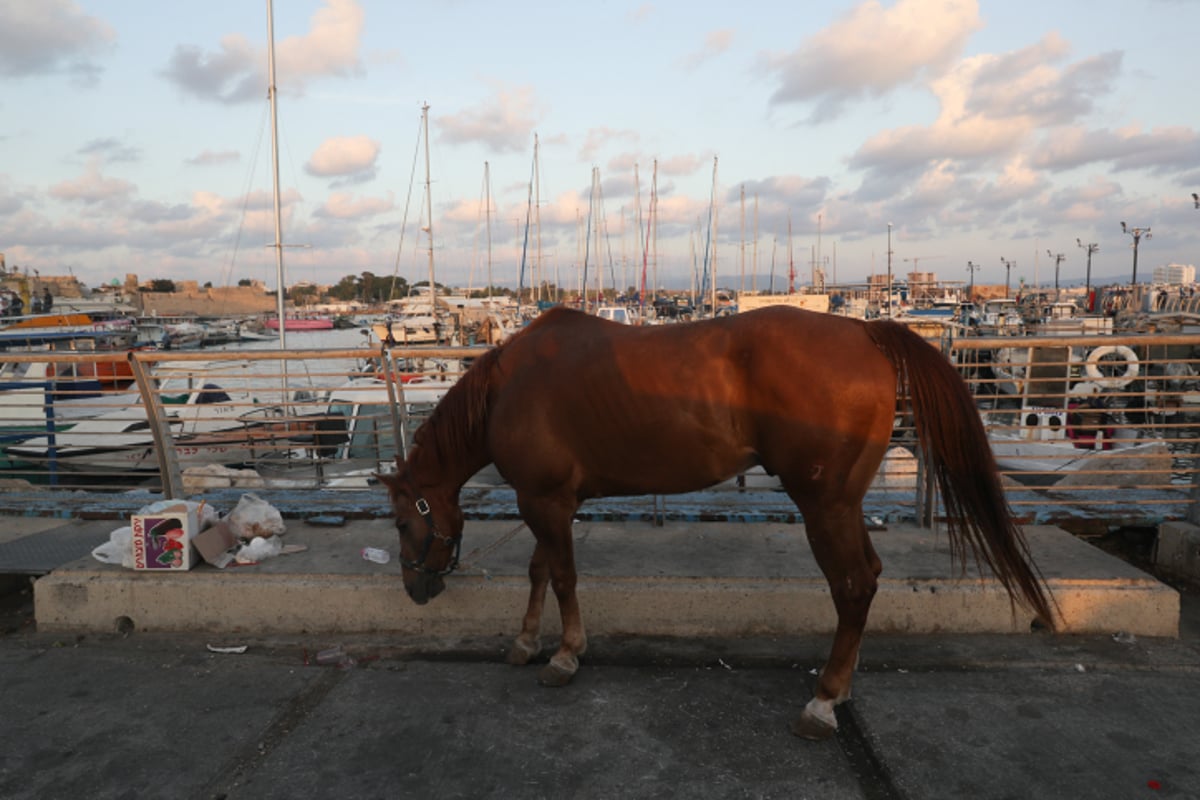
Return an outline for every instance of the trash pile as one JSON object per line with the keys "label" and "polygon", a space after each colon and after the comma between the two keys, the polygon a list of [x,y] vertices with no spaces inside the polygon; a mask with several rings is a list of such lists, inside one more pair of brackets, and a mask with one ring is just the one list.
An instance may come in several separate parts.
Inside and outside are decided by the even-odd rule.
{"label": "trash pile", "polygon": [[131,517],[131,524],[113,531],[110,538],[92,551],[92,556],[103,563],[116,564],[130,569],[152,571],[189,570],[202,560],[222,570],[232,564],[254,564],[273,557],[306,549],[304,545],[285,545],[281,537],[286,528],[281,513],[267,501],[252,493],[245,493],[229,515],[222,515],[204,501],[161,500],[144,507]]}

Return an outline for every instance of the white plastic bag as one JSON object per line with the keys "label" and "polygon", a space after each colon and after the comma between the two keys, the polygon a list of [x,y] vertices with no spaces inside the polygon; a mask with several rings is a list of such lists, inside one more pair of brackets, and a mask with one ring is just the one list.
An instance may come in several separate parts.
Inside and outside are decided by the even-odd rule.
{"label": "white plastic bag", "polygon": [[237,538],[245,540],[250,540],[259,537],[266,538],[284,533],[285,529],[281,513],[269,503],[253,493],[246,493],[239,500],[238,504],[226,519]]}
{"label": "white plastic bag", "polygon": [[131,569],[134,567],[132,548],[132,530],[129,525],[112,531],[110,539],[93,549],[92,556],[102,563],[115,564]]}
{"label": "white plastic bag", "polygon": [[255,537],[237,551],[235,558],[237,562],[243,564],[256,563],[280,555],[283,549],[282,540],[277,536],[265,537]]}

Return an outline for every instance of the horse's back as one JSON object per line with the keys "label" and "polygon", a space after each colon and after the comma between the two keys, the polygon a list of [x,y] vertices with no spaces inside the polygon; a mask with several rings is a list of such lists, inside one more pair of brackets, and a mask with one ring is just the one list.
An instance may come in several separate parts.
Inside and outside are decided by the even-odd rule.
{"label": "horse's back", "polygon": [[626,326],[567,310],[551,310],[504,346],[496,367],[502,377],[489,414],[489,437],[494,461],[509,481],[526,477],[551,484],[574,483],[601,494],[686,491],[714,483],[758,463],[778,470],[812,458],[837,468],[837,449],[872,440],[881,453],[891,426],[896,374],[858,321],[783,307],[771,307],[726,318],[662,326]]}

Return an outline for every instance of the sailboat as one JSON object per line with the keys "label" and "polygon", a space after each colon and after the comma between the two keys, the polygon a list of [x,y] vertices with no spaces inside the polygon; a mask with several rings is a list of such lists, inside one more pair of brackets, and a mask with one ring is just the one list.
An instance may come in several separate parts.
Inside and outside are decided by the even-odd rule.
{"label": "sailboat", "polygon": [[438,345],[448,338],[445,332],[448,327],[438,308],[434,263],[434,254],[428,134],[428,118],[429,104],[422,105],[422,137],[425,155],[425,223],[420,230],[428,236],[428,286],[423,290],[419,289],[400,301],[399,308],[393,310],[384,321],[372,324],[372,331],[380,342],[389,345]]}

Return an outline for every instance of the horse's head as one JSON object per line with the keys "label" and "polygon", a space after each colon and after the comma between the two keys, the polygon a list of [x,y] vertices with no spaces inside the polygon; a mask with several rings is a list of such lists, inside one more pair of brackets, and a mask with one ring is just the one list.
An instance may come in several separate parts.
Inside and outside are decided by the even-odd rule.
{"label": "horse's head", "polygon": [[400,541],[400,560],[405,590],[417,604],[423,605],[444,590],[444,577],[457,567],[463,529],[463,517],[456,500],[440,489],[428,488],[424,491],[418,486],[405,462],[397,458],[397,472],[377,475],[381,482],[388,488]]}

